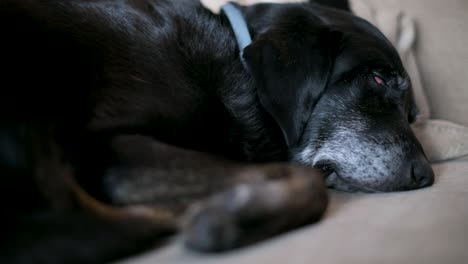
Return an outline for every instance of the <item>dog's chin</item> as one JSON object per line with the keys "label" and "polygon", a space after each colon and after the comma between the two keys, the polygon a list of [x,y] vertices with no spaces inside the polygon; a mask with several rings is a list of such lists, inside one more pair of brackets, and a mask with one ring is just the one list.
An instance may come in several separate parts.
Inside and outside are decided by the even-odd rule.
{"label": "dog's chin", "polygon": [[370,193],[383,192],[370,187],[369,187],[349,182],[340,177],[336,172],[331,172],[326,178],[326,184],[328,188],[331,188],[339,191],[356,193],[357,192]]}

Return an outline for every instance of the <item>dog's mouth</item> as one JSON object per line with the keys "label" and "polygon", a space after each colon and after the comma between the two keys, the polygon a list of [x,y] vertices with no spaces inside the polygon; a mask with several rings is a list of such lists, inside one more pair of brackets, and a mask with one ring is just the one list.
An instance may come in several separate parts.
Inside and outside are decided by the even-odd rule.
{"label": "dog's mouth", "polygon": [[338,173],[334,165],[328,162],[318,162],[314,167],[322,171],[324,175],[326,184],[328,188],[330,188],[341,191],[348,192],[355,192],[374,193],[383,192],[373,188],[361,185],[347,180]]}
{"label": "dog's mouth", "polygon": [[358,184],[347,180],[342,177],[337,173],[336,172],[332,172],[326,176],[325,182],[327,186],[328,187],[337,190],[347,192],[354,192],[375,193],[379,193],[384,191],[379,190],[369,187]]}
{"label": "dog's mouth", "polygon": [[322,161],[315,164],[314,167],[320,170],[321,170],[324,175],[325,178],[328,178],[331,174],[335,173],[335,171],[334,166],[327,162]]}

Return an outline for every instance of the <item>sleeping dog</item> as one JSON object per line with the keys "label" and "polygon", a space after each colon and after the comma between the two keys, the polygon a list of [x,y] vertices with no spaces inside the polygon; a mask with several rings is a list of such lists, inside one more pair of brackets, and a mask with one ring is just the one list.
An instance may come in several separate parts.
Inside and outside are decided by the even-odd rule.
{"label": "sleeping dog", "polygon": [[132,254],[161,242],[181,230],[186,246],[199,251],[221,251],[243,246],[320,219],[327,206],[326,186],[345,191],[381,192],[408,190],[430,186],[435,177],[421,147],[410,128],[417,115],[409,78],[394,48],[375,27],[350,13],[345,2],[331,1],[343,10],[315,3],[289,4],[261,4],[245,7],[231,5],[240,15],[252,42],[243,47],[238,44],[237,27],[227,12],[217,16],[206,9],[196,0],[142,0],[96,1],[74,0],[0,0],[1,66],[1,88],[0,163],[3,209],[0,259],[1,263],[102,263]]}

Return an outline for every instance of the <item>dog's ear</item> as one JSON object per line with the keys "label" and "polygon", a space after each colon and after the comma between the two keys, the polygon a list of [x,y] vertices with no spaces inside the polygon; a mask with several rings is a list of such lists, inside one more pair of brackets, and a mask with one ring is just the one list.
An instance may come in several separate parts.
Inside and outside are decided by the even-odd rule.
{"label": "dog's ear", "polygon": [[292,147],[297,144],[314,107],[325,88],[332,67],[334,52],[332,46],[336,47],[340,40],[342,34],[322,28],[313,29],[300,23],[292,27],[272,28],[261,36],[244,50],[244,58],[257,84],[257,94],[262,105],[276,121],[282,131],[288,146]]}

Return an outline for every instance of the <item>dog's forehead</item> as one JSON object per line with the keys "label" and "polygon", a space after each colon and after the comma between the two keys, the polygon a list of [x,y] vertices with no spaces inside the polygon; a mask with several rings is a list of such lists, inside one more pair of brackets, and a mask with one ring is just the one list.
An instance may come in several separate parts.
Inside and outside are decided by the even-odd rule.
{"label": "dog's forehead", "polygon": [[[348,12],[327,8],[320,8],[317,14],[327,27],[334,31],[339,31],[342,35],[340,47],[336,55],[336,58],[343,68],[344,72],[348,68],[352,68],[358,64],[364,63],[368,61],[379,61],[389,66],[398,72],[405,73],[398,53],[392,44],[379,29],[367,21]],[[341,72],[339,68],[336,72]]]}
{"label": "dog's forehead", "polygon": [[351,35],[355,35],[364,38],[379,40],[391,46],[391,44],[380,30],[372,24],[366,20],[349,12],[341,10],[333,9],[325,7],[318,7],[317,11],[315,15],[319,16],[324,24],[332,29],[340,31]]}

